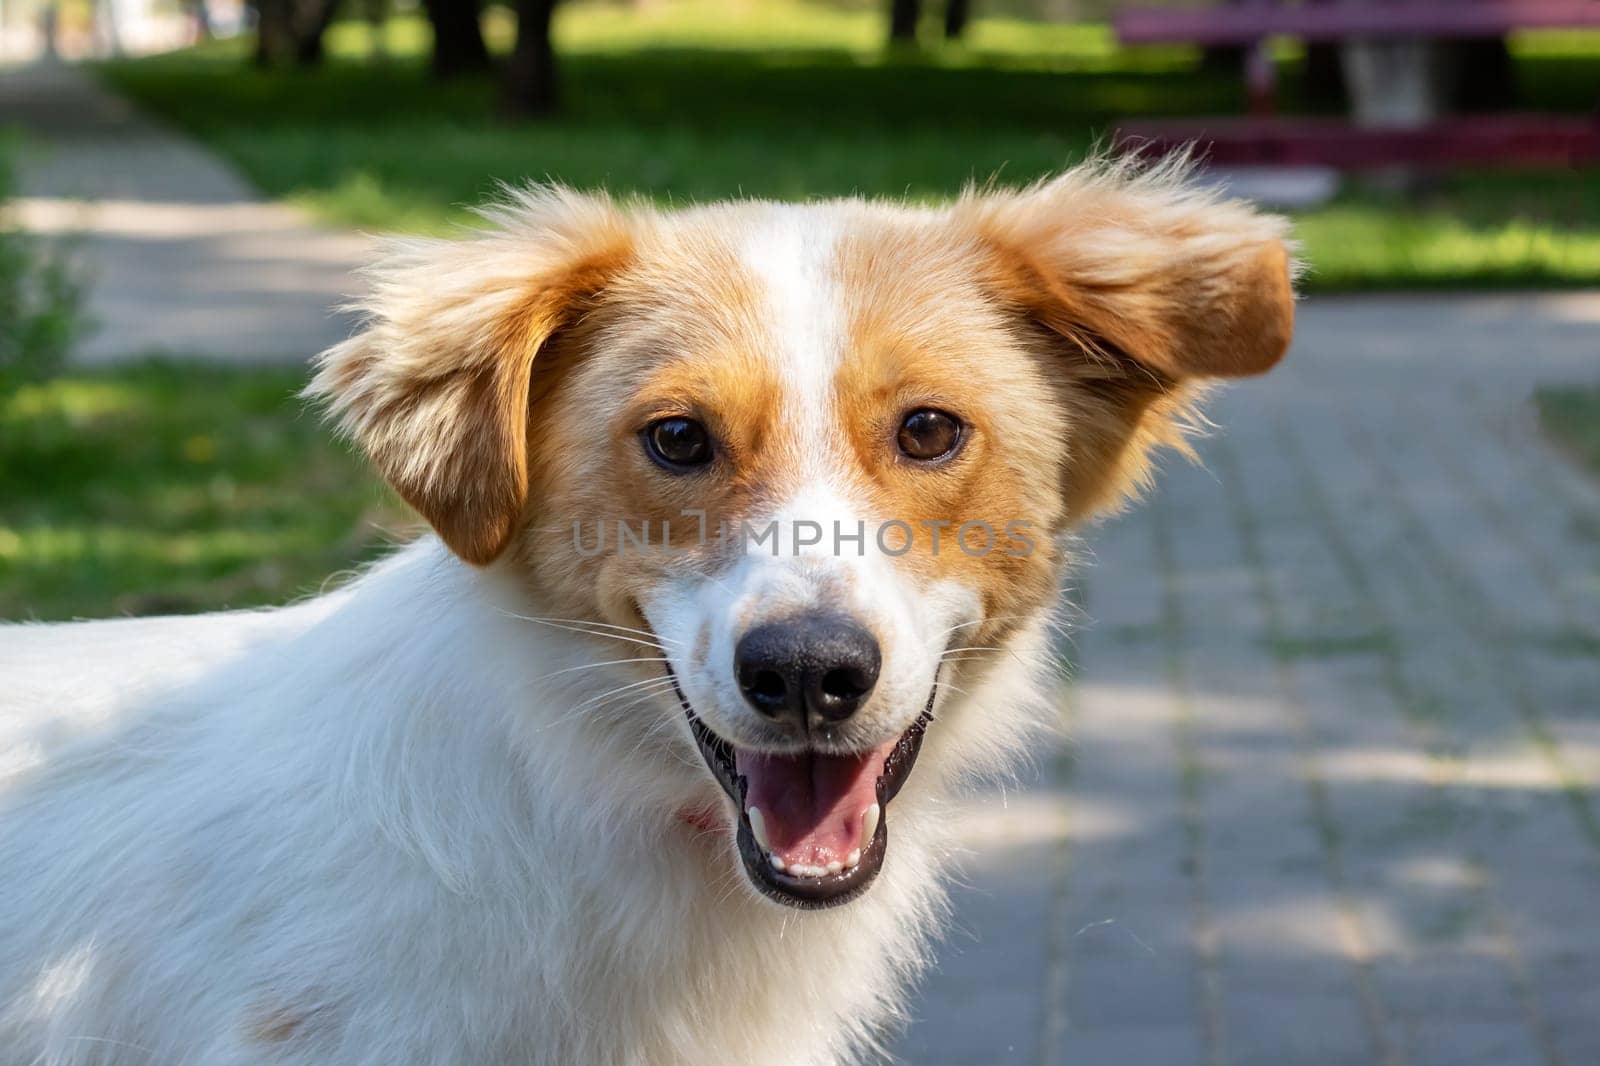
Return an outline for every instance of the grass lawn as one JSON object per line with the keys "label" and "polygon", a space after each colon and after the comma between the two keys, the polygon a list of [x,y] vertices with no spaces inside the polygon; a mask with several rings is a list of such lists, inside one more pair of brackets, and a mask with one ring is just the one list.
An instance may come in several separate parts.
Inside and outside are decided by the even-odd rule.
{"label": "grass lawn", "polygon": [[[1192,49],[1118,50],[1104,24],[1044,24],[1009,18],[979,18],[966,42],[908,54],[883,50],[881,13],[783,0],[668,0],[638,8],[576,0],[559,8],[556,25],[566,109],[557,119],[514,126],[494,118],[495,85],[487,77],[439,85],[426,74],[427,29],[415,16],[390,22],[380,61],[364,24],[341,24],[329,36],[331,61],[316,71],[258,71],[245,62],[246,43],[226,42],[160,58],[107,64],[103,74],[116,88],[217,147],[268,193],[301,202],[329,221],[382,230],[437,231],[471,218],[464,207],[492,194],[497,182],[551,178],[678,202],[742,194],[795,198],[855,192],[931,199],[948,196],[972,178],[1023,182],[1080,157],[1123,116],[1233,113],[1244,103],[1237,79],[1202,70]],[[1311,289],[1600,284],[1600,174],[1599,170],[1456,174],[1428,196],[1409,202],[1358,190],[1297,220],[1312,268]],[[1600,34],[1540,34],[1516,40],[1518,91],[1529,108],[1588,112],[1600,85]],[[503,48],[511,35],[507,18],[495,10],[489,20],[491,42]],[[1286,100],[1296,100],[1297,59],[1284,52]]]}
{"label": "grass lawn", "polygon": [[284,602],[316,589],[331,575],[378,554],[385,543],[412,530],[414,521],[293,396],[302,375],[284,370],[209,369],[187,364],[146,363],[110,371],[82,371],[0,394],[0,620],[41,619],[180,612]]}
{"label": "grass lawn", "polygon": [[1600,385],[1588,386],[1543,387],[1536,395],[1536,403],[1542,428],[1559,448],[1587,469],[1595,478],[1600,478]]}

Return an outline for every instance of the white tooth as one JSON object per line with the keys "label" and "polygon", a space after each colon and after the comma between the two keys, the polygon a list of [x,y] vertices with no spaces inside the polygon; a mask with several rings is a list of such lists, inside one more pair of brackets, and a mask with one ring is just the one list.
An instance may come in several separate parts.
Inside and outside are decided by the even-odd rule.
{"label": "white tooth", "polygon": [[751,828],[752,835],[756,843],[764,853],[770,852],[771,848],[762,813],[758,807],[752,806],[747,810],[747,815]]}
{"label": "white tooth", "polygon": [[838,874],[843,868],[842,863],[836,860],[829,862],[825,869],[828,874]]}
{"label": "white tooth", "polygon": [[775,870],[782,872],[786,869],[786,864],[779,856],[768,854],[768,860]]}
{"label": "white tooth", "polygon": [[816,878],[822,876],[825,872],[825,868],[817,866],[796,864],[790,868],[790,872],[798,877],[809,878]]}
{"label": "white tooth", "polygon": [[869,844],[873,839],[881,817],[881,809],[878,803],[874,803],[864,811],[862,818],[863,836],[862,834],[863,845]]}
{"label": "white tooth", "polygon": [[845,868],[853,868],[859,864],[861,857],[861,853],[860,849],[854,849],[846,858],[843,864]]}

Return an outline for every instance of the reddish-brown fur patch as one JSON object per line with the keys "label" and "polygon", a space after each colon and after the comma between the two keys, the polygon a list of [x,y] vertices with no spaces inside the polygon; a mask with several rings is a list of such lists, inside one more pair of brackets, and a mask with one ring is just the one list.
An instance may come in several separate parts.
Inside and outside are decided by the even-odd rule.
{"label": "reddish-brown fur patch", "polygon": [[297,1008],[282,1004],[261,1004],[245,1021],[244,1032],[248,1041],[268,1046],[285,1044],[305,1035],[323,1011],[319,1007]]}
{"label": "reddish-brown fur patch", "polygon": [[[617,523],[650,535],[653,548],[668,531],[680,564],[709,566],[718,549],[713,528],[703,538],[699,523],[682,512],[698,511],[736,523],[783,487],[782,469],[771,458],[783,450],[778,387],[773,366],[762,356],[760,303],[729,248],[712,233],[691,231],[666,236],[648,249],[579,323],[558,338],[554,375],[540,383],[531,415],[530,449],[561,460],[534,469],[535,515],[521,555],[557,609],[598,613],[621,624],[639,625],[635,595],[670,562],[658,552],[617,551]],[[677,415],[704,421],[718,443],[718,457],[707,471],[683,478],[666,473],[647,457],[639,435],[652,421]],[[573,552],[574,522],[588,546],[604,531],[608,551],[589,559]]]}
{"label": "reddish-brown fur patch", "polygon": [[[910,524],[913,548],[900,561],[926,579],[956,579],[979,592],[987,617],[1014,619],[1054,596],[1055,533],[1060,527],[1059,467],[1065,456],[1067,425],[1052,384],[1055,369],[1021,343],[1013,322],[995,308],[972,283],[975,263],[971,247],[951,238],[948,226],[920,222],[911,224],[878,223],[840,242],[837,284],[847,297],[846,357],[833,384],[841,425],[879,521],[894,519]],[[929,465],[905,458],[895,440],[906,414],[927,406],[958,416],[965,426],[963,442],[953,458]],[[968,522],[966,549],[957,541]],[[973,644],[991,634],[967,634]],[[1015,527],[1026,531],[1027,541],[1011,533]]]}

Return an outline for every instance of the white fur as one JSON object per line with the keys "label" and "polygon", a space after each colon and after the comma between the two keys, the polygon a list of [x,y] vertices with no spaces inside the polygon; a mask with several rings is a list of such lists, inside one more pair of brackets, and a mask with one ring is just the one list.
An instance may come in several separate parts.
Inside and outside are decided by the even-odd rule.
{"label": "white fur", "polygon": [[[938,728],[893,815],[894,841],[883,874],[864,898],[832,912],[796,913],[755,897],[725,839],[697,839],[674,813],[705,794],[705,773],[666,699],[654,730],[568,713],[616,679],[603,670],[560,672],[604,657],[596,642],[518,619],[532,609],[504,565],[475,572],[428,536],[340,592],[278,611],[174,619],[5,628],[0,634],[0,725],[10,758],[0,779],[0,1062],[19,1065],[316,1063],[325,1066],[398,1063],[664,1064],[839,1063],[870,1050],[923,957],[939,906],[940,808],[959,762],[971,766],[994,722],[968,739]],[[983,702],[1014,709],[1033,679],[1012,673],[994,678]]]}

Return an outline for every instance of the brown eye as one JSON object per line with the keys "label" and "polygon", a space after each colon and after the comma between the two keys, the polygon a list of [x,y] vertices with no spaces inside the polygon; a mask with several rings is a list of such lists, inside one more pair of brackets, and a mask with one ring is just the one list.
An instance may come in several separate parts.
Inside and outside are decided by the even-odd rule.
{"label": "brown eye", "polygon": [[955,416],[935,409],[926,408],[913,411],[905,417],[898,432],[897,441],[901,452],[909,458],[925,462],[943,459],[954,453],[962,441],[963,425]]}
{"label": "brown eye", "polygon": [[688,418],[674,417],[659,420],[650,424],[643,433],[646,449],[651,458],[664,467],[675,472],[681,472],[704,465],[711,460],[713,451],[709,431],[699,422]]}

